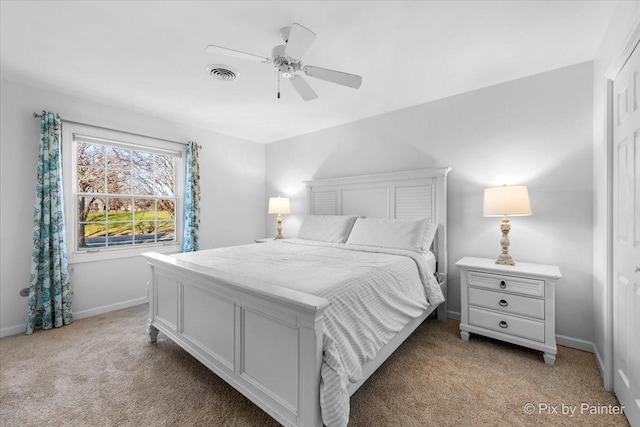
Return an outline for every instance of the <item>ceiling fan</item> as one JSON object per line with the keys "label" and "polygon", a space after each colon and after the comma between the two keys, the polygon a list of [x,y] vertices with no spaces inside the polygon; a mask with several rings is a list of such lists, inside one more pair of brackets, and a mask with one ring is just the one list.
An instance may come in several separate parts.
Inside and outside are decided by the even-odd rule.
{"label": "ceiling fan", "polygon": [[301,74],[357,89],[361,86],[362,80],[361,76],[309,65],[303,65],[301,59],[315,39],[317,35],[302,25],[293,22],[292,27],[285,27],[280,30],[280,34],[285,41],[285,45],[278,45],[273,48],[269,58],[215,45],[208,45],[205,49],[210,53],[257,61],[268,64],[273,64],[278,70],[279,75],[289,80],[294,88],[305,101],[314,100],[317,95]]}

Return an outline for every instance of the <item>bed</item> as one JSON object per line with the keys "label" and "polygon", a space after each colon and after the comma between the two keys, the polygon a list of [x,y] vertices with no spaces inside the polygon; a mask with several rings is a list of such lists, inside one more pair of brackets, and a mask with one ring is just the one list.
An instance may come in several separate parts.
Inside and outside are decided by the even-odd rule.
{"label": "bed", "polygon": [[[149,301],[148,329],[151,342],[156,342],[158,331],[162,332],[283,425],[316,426],[328,425],[345,425],[345,397],[348,421],[348,399],[409,335],[434,311],[440,319],[446,319],[446,302],[435,294],[446,295],[447,252],[446,247],[446,178],[449,167],[351,177],[324,179],[305,182],[307,189],[308,214],[321,218],[358,216],[347,242],[317,242],[299,239],[169,256],[156,253],[144,253],[153,273],[148,287]],[[396,286],[411,280],[403,278],[410,264],[423,284],[428,303],[414,303],[408,285],[405,300],[410,316],[400,322],[395,321],[405,314],[391,314],[393,326],[366,332],[362,335],[384,336],[368,355],[361,356],[356,375],[346,375],[332,357],[342,341],[349,342],[359,327],[356,320],[341,323],[334,314],[353,304],[334,298],[334,289],[349,286],[363,286],[358,271],[369,271],[378,276],[399,277]],[[407,221],[424,218],[438,230],[428,248],[433,254],[434,267],[425,267],[430,262],[402,248],[382,249],[356,243],[355,232],[360,225],[375,222],[377,217]],[[297,270],[313,270],[316,257],[319,261],[317,268],[324,266],[308,283],[299,283],[294,274]],[[363,301],[355,318],[366,316],[371,302]],[[365,319],[360,321],[364,330],[378,321]],[[361,287],[353,293],[357,302],[363,293]],[[355,324],[345,333],[347,323]],[[394,301],[385,305],[395,307],[398,303]],[[350,268],[339,267],[341,261]]]}

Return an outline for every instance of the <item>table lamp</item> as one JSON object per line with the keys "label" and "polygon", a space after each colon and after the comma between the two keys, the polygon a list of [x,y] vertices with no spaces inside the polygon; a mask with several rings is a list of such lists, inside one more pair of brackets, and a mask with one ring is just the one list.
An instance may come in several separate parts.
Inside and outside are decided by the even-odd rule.
{"label": "table lamp", "polygon": [[277,227],[278,235],[273,239],[283,239],[282,230],[282,218],[281,214],[290,214],[290,202],[289,198],[276,197],[272,197],[269,199],[268,214],[277,214]]}
{"label": "table lamp", "polygon": [[504,186],[492,187],[484,189],[483,216],[488,217],[504,216],[500,227],[502,234],[501,242],[502,251],[496,260],[496,264],[510,265],[514,266],[515,262],[508,250],[510,243],[508,235],[510,229],[510,225],[508,215],[515,216],[527,216],[532,214],[527,188],[526,186],[516,186],[502,185]]}

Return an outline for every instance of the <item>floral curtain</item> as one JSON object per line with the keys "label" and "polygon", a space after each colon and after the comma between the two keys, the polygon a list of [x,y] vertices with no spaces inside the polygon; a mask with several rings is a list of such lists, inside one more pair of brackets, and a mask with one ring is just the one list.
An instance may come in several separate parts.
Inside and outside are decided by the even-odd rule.
{"label": "floral curtain", "polygon": [[190,252],[199,250],[199,244],[198,240],[200,219],[200,181],[198,144],[194,142],[190,141],[187,146],[186,155],[186,185],[184,201],[184,229],[183,252]]}
{"label": "floral curtain", "polygon": [[66,233],[63,200],[61,157],[61,121],[59,115],[42,111],[39,152],[34,212],[33,241],[26,334],[31,334],[36,329],[50,329],[72,323],[71,294],[67,263]]}

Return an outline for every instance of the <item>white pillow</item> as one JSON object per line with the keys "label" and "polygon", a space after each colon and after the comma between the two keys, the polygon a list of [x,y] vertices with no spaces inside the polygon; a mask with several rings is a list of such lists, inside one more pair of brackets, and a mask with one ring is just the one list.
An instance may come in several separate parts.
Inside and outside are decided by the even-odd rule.
{"label": "white pillow", "polygon": [[423,241],[422,252],[430,252],[432,244],[438,229],[438,224],[431,223],[427,223]]}
{"label": "white pillow", "polygon": [[344,243],[347,239],[357,217],[353,216],[321,215],[306,216],[301,225],[297,238],[332,243]]}
{"label": "white pillow", "polygon": [[423,252],[423,248],[425,244],[425,234],[428,224],[426,219],[414,220],[389,219],[379,218],[358,218],[355,223],[347,240],[346,244],[362,245],[412,250],[418,252]]}

